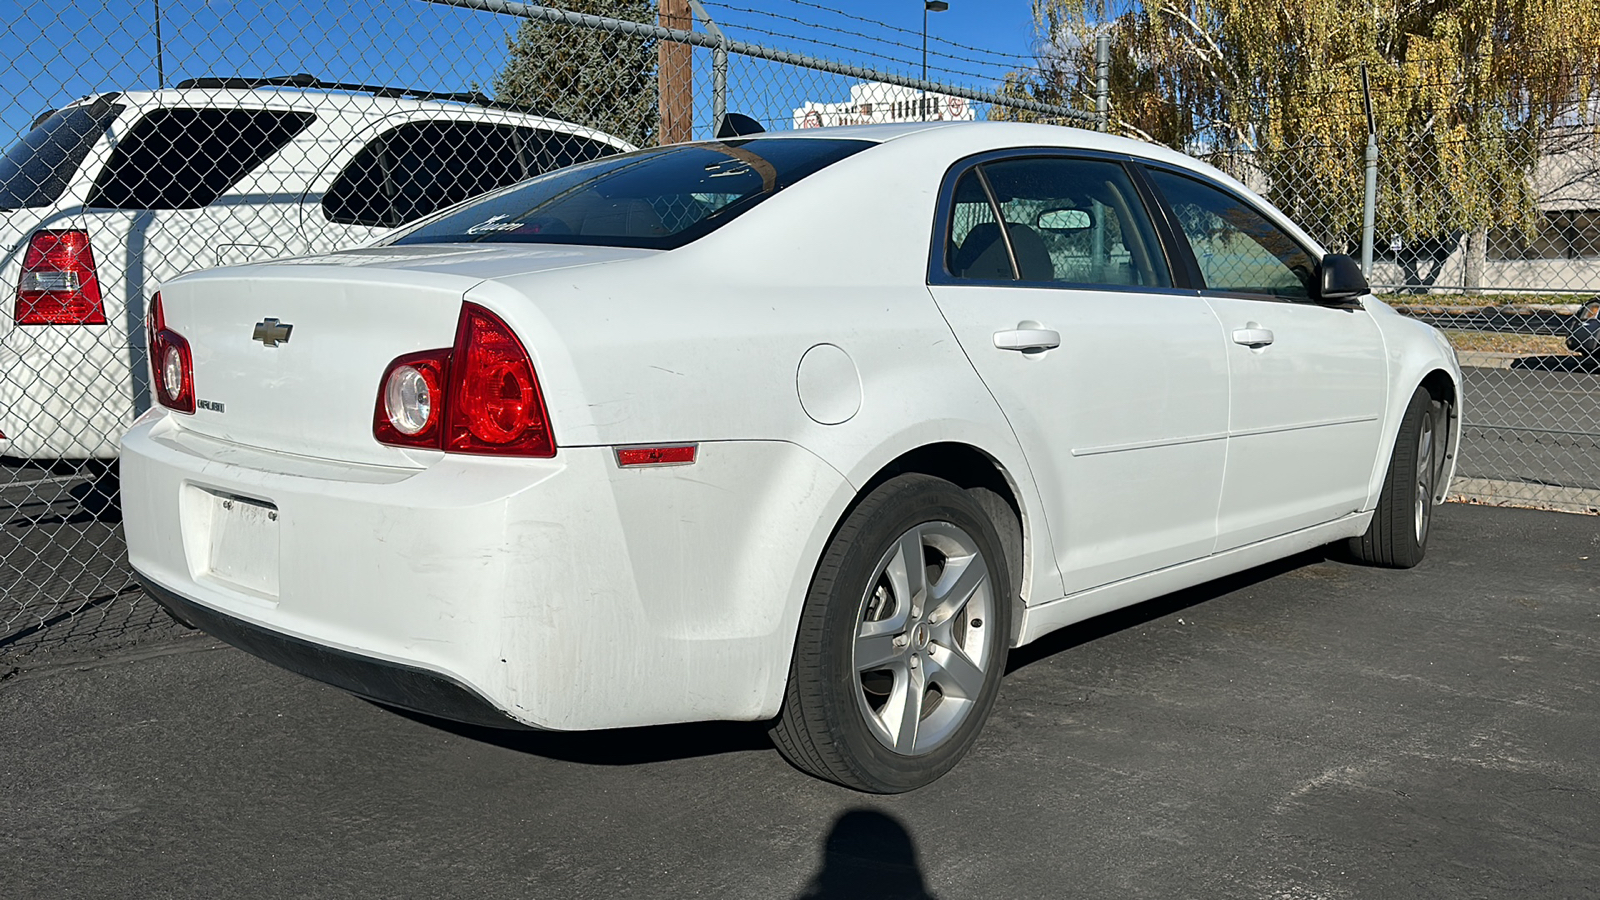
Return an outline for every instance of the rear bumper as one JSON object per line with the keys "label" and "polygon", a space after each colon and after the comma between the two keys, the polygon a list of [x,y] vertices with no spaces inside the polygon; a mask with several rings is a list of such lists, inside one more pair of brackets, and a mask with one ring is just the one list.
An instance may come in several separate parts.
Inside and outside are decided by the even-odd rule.
{"label": "rear bumper", "polygon": [[497,728],[526,729],[530,727],[511,718],[476,691],[444,675],[416,667],[365,656],[291,637],[247,622],[185,599],[136,572],[143,589],[174,617],[255,656],[300,675],[317,680],[380,703],[459,722]]}
{"label": "rear bumper", "polygon": [[495,459],[440,454],[420,469],[355,466],[228,444],[187,431],[166,411],[154,411],[128,430],[121,454],[122,505],[130,563],[157,596],[171,597],[178,616],[285,667],[387,703],[464,721],[579,731],[711,719],[762,719],[777,713],[804,594],[831,523],[854,493],[841,475],[795,444],[771,441],[705,443],[695,465],[621,470],[610,447],[562,448],[554,460]]}

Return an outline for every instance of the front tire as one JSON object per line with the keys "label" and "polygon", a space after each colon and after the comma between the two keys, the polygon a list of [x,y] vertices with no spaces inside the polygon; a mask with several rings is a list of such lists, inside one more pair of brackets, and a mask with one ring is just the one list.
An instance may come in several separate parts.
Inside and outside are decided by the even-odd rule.
{"label": "front tire", "polygon": [[802,615],[782,712],[770,734],[782,755],[802,771],[856,790],[895,794],[929,784],[951,769],[971,747],[995,703],[1009,645],[1012,584],[998,531],[976,500],[952,483],[926,475],[910,474],[891,478],[864,498],[839,527],[817,567]]}
{"label": "front tire", "polygon": [[1359,562],[1391,568],[1411,568],[1423,560],[1429,535],[1444,441],[1442,407],[1425,388],[1418,386],[1404,414],[1375,513],[1367,531],[1361,537],[1349,539],[1348,552]]}

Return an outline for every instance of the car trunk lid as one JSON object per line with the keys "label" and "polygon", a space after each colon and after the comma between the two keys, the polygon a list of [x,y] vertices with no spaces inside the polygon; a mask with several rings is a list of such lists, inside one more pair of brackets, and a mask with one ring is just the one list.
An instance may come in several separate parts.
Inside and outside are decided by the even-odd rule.
{"label": "car trunk lid", "polygon": [[613,248],[482,248],[453,245],[372,249],[196,273],[175,280],[161,290],[166,326],[189,342],[193,358],[197,412],[178,417],[182,428],[226,441],[310,457],[379,465],[418,465],[416,453],[378,444],[372,433],[380,380],[388,364],[398,356],[452,346],[465,292],[490,277],[590,265],[653,253]]}

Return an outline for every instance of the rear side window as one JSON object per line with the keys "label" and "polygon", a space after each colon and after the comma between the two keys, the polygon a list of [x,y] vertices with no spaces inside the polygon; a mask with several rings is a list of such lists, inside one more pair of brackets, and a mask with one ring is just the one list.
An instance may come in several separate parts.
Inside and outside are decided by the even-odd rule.
{"label": "rear side window", "polygon": [[423,224],[391,241],[397,244],[465,242],[578,244],[672,250],[711,232],[776,193],[827,166],[872,146],[872,142],[838,139],[764,138],[749,140],[678,145],[626,153],[552,172]]}
{"label": "rear side window", "polygon": [[326,217],[334,223],[395,228],[482,193],[514,183],[549,170],[615,153],[615,147],[588,138],[531,128],[473,122],[420,122],[404,124],[386,132],[362,149],[327,190],[321,203]]}
{"label": "rear side window", "polygon": [[1151,222],[1126,170],[1116,162],[1058,157],[1033,157],[986,162],[966,173],[953,192],[946,252],[946,268],[957,279],[996,280],[1065,285],[1168,287],[1172,283]]}
{"label": "rear side window", "polygon": [[0,156],[0,210],[43,207],[54,203],[62,194],[91,149],[125,107],[113,102],[115,95],[107,95],[88,105],[57,111]]}
{"label": "rear side window", "polygon": [[161,210],[202,208],[208,205],[287,144],[316,119],[312,113],[278,110],[169,108],[155,110],[139,121],[119,143],[93,186],[87,205],[92,208]]}

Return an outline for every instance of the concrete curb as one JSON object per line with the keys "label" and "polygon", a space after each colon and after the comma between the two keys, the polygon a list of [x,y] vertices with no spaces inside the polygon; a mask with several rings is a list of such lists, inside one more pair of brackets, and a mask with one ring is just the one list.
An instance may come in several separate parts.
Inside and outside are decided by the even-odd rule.
{"label": "concrete curb", "polygon": [[1449,501],[1483,505],[1526,508],[1594,515],[1600,515],[1600,490],[1579,488],[1572,488],[1489,479],[1457,478],[1452,483]]}

